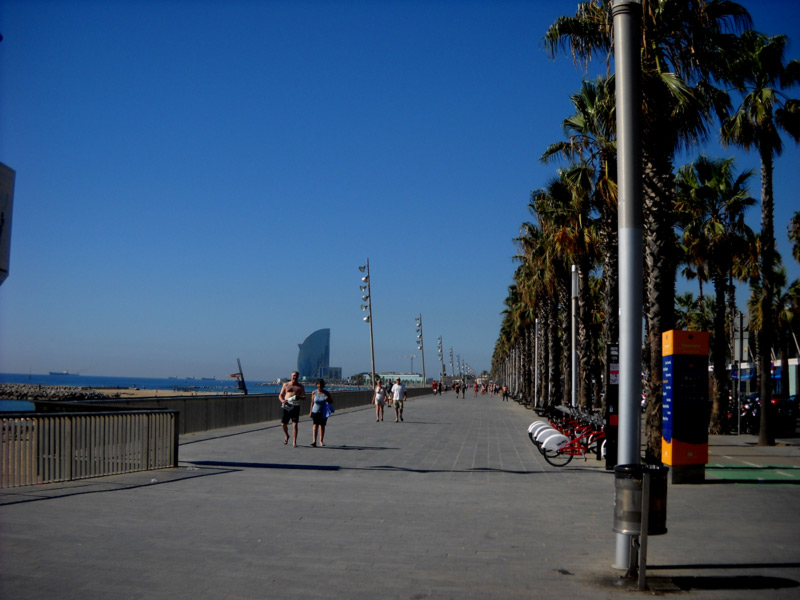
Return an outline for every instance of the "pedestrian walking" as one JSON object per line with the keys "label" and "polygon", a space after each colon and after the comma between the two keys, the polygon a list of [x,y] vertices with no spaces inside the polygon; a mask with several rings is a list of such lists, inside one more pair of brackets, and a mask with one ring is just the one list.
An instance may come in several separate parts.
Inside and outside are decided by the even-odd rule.
{"label": "pedestrian walking", "polygon": [[300,412],[300,402],[306,398],[304,386],[299,383],[299,371],[293,371],[290,381],[283,384],[279,397],[283,409],[282,413],[281,422],[284,434],[284,444],[288,444],[289,436],[288,425],[290,421],[293,423],[293,447],[297,446],[298,427]]}
{"label": "pedestrian walking", "polygon": [[313,436],[312,447],[317,447],[317,437],[319,432],[319,446],[324,446],[324,440],[325,430],[328,418],[327,405],[332,405],[331,395],[325,388],[325,384],[324,380],[320,379],[316,383],[316,389],[312,394],[312,403],[309,415],[313,420],[312,432]]}
{"label": "pedestrian walking", "polygon": [[393,405],[395,410],[396,416],[395,422],[403,421],[403,414],[404,404],[407,398],[407,391],[405,386],[401,382],[400,378],[398,377],[395,384],[392,387]]}
{"label": "pedestrian walking", "polygon": [[384,412],[386,401],[386,397],[387,393],[385,388],[383,386],[380,378],[377,378],[372,402],[376,408],[376,422],[384,420]]}

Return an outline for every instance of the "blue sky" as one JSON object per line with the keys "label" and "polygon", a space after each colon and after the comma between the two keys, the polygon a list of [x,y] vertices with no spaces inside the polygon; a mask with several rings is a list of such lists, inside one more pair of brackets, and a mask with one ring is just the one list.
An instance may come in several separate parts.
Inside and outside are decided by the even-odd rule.
{"label": "blue sky", "polygon": [[[369,330],[361,318],[358,266],[371,259],[376,369],[395,370],[421,369],[413,318],[423,314],[427,376],[437,374],[436,337],[477,371],[488,369],[513,268],[514,238],[526,219],[530,191],[544,185],[557,167],[537,161],[546,145],[561,138],[561,120],[572,113],[569,98],[584,76],[566,56],[551,61],[541,47],[541,36],[558,15],[574,13],[575,2],[151,1],[4,0],[0,16],[0,160],[17,171],[10,274],[0,289],[0,372],[67,370],[96,375],[223,377],[234,370],[238,356],[249,378],[285,377],[295,366],[299,342],[316,329],[331,328],[331,362],[347,375],[369,369]],[[776,163],[776,230],[792,277],[800,276],[783,233],[792,210],[798,210],[798,150],[790,144]],[[798,55],[800,8],[793,0],[747,3],[759,30],[790,35]],[[739,168],[757,168],[757,157],[742,155]]]}

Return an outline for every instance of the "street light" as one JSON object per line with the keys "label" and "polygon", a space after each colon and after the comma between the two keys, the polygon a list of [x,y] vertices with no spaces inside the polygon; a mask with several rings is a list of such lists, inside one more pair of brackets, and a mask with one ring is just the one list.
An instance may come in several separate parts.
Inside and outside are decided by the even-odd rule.
{"label": "street light", "polygon": [[371,385],[374,389],[375,383],[375,366],[374,353],[373,330],[372,319],[371,290],[369,264],[369,259],[367,258],[366,265],[357,267],[361,273],[367,273],[360,280],[367,285],[360,285],[360,291],[365,293],[361,296],[362,301],[367,302],[367,305],[361,304],[361,311],[367,311],[367,315],[362,319],[369,324],[371,357]]}
{"label": "street light", "polygon": [[453,357],[453,349],[454,348],[450,347],[449,352],[451,371],[451,376],[455,378],[455,373]]}
{"label": "street light", "polygon": [[443,356],[443,345],[442,338],[440,335],[437,339],[438,350],[438,354],[441,365],[441,380],[442,386],[444,383],[444,378],[446,377],[446,373],[445,368]]}
{"label": "street light", "polygon": [[423,337],[422,318],[421,313],[415,319],[416,323],[417,339],[417,348],[421,351],[422,365],[423,385],[427,385],[427,381],[425,371],[424,344]]}

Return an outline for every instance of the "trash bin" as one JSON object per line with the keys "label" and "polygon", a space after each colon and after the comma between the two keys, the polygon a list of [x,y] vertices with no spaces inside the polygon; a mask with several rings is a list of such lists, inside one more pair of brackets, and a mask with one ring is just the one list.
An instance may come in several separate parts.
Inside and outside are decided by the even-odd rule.
{"label": "trash bin", "polygon": [[647,535],[662,535],[667,533],[666,523],[667,503],[667,479],[668,467],[659,465],[640,465],[619,465],[615,467],[615,492],[613,532],[637,536],[641,534],[643,476],[646,470],[650,476],[650,489],[649,510]]}

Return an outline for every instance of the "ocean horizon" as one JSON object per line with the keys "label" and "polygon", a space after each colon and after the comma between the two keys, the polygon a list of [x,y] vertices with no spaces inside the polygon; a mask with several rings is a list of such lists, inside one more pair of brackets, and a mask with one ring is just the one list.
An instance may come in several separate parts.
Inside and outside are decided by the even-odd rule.
{"label": "ocean horizon", "polygon": [[[64,372],[54,373],[46,374],[0,373],[0,384],[18,384],[48,386],[64,386],[84,388],[123,389],[188,391],[202,393],[239,393],[236,378],[179,378],[175,377],[161,378],[122,376],[105,376],[73,374]],[[257,394],[276,395],[280,392],[281,386],[273,383],[245,379],[248,394]],[[348,390],[369,389],[369,387],[331,384],[327,387],[332,390]],[[303,381],[304,386],[309,390],[314,388],[314,381]]]}
{"label": "ocean horizon", "polygon": [[[210,393],[238,393],[237,382],[235,378],[218,379],[214,378],[180,378],[176,377],[160,378],[124,376],[103,376],[63,373],[38,374],[0,373],[0,384],[17,384],[51,386],[65,386],[85,388],[124,389],[143,389],[205,392]],[[245,380],[248,392],[252,394],[278,394],[281,386],[268,382],[251,381]]]}

